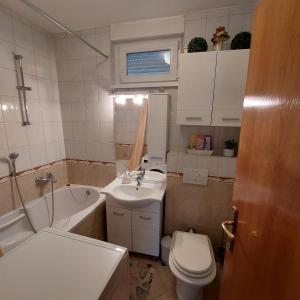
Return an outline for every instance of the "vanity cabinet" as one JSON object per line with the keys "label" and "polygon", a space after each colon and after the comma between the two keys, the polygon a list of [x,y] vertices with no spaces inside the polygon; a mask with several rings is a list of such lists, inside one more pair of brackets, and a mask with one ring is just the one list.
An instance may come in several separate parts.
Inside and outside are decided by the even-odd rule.
{"label": "vanity cabinet", "polygon": [[129,250],[133,249],[132,248],[131,227],[131,211],[128,209],[112,206],[106,205],[107,221],[107,234],[109,238],[108,240],[110,243],[117,244],[121,246],[125,247]]}
{"label": "vanity cabinet", "polygon": [[108,197],[106,206],[107,214],[107,232],[108,242],[125,247],[130,251],[154,256],[158,257],[160,252],[160,242],[162,230],[162,203],[152,203],[152,204],[142,208],[133,209],[129,209],[122,207],[112,198]]}
{"label": "vanity cabinet", "polygon": [[179,73],[179,81],[176,124],[180,125],[201,125],[224,126],[230,126],[237,127],[241,126],[241,120],[248,65],[249,49],[243,50],[214,51],[195,53],[186,53],[180,55]]}

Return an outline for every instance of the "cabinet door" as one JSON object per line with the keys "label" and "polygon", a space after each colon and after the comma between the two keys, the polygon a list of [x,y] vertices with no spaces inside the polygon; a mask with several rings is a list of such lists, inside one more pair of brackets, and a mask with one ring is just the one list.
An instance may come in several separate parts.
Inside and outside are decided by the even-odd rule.
{"label": "cabinet door", "polygon": [[161,158],[165,159],[167,150],[167,141],[168,119],[168,106],[169,98],[168,94],[149,94],[148,110],[147,137],[147,142],[148,154],[150,157],[154,157]]}
{"label": "cabinet door", "polygon": [[[179,84],[178,93],[177,116],[177,124],[183,125],[210,125],[211,121],[211,118],[203,118],[202,114],[209,114],[212,110],[212,106],[215,74],[216,62],[216,52],[212,51],[211,52],[195,53],[182,54],[180,57],[179,70]],[[188,118],[182,118],[185,112],[189,113],[194,112],[193,120],[192,124]],[[198,113],[200,118],[197,119]]]}
{"label": "cabinet door", "polygon": [[106,209],[107,213],[107,230],[108,242],[125,247],[130,251],[132,250],[132,246],[131,225],[131,212],[130,210],[107,205]]}
{"label": "cabinet door", "polygon": [[133,251],[136,252],[155,256],[159,256],[160,240],[160,219],[159,214],[140,211],[132,211],[132,229]]}
{"label": "cabinet door", "polygon": [[212,120],[212,125],[217,126],[235,126],[239,127],[241,123],[243,104],[246,84],[248,65],[249,50],[229,50],[227,51],[221,51],[217,53],[217,62],[215,84]]}

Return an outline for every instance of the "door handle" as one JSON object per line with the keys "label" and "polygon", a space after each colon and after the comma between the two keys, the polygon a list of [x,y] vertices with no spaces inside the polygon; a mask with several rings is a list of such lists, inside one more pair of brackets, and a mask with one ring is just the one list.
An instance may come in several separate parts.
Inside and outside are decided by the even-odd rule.
{"label": "door handle", "polygon": [[221,225],[222,225],[222,228],[225,233],[228,239],[229,238],[230,240],[234,240],[235,236],[227,227],[227,226],[231,225],[231,226],[235,223],[232,221],[223,221]]}
{"label": "door handle", "polygon": [[138,217],[144,220],[151,220],[151,217],[148,217],[140,216]]}
{"label": "door handle", "polygon": [[232,251],[233,249],[234,241],[237,228],[238,212],[236,207],[234,206],[232,206],[233,214],[233,219],[224,221],[221,223],[222,229],[226,236],[227,237],[226,242],[226,250],[228,251]]}
{"label": "door handle", "polygon": [[117,216],[124,216],[124,213],[120,213],[113,211],[113,214]]}

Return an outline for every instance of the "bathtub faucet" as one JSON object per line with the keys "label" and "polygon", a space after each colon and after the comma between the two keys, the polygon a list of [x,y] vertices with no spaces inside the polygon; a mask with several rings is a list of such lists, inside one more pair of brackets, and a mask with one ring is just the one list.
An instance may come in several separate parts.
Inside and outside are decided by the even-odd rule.
{"label": "bathtub faucet", "polygon": [[35,179],[35,183],[38,184],[52,182],[52,183],[56,183],[56,181],[55,177],[53,173],[50,172],[45,175],[47,176],[39,176]]}

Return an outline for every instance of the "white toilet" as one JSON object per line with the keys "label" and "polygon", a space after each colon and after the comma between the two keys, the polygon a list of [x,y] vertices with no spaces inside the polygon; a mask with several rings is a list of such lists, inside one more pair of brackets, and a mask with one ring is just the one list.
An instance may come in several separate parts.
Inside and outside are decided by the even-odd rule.
{"label": "white toilet", "polygon": [[173,234],[170,251],[169,260],[169,265],[173,275],[177,278],[176,289],[177,296],[179,300],[198,300],[202,299],[203,287],[213,281],[216,275],[216,265],[212,248],[209,238],[205,235],[187,232],[175,231]]}

